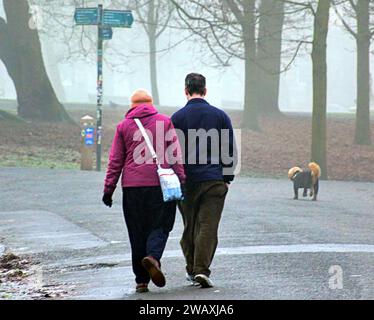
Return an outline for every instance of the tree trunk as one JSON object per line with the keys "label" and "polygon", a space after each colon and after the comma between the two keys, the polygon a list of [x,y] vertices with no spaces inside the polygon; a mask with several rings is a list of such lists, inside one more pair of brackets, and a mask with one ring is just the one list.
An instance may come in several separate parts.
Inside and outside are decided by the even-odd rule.
{"label": "tree trunk", "polygon": [[16,89],[18,104],[18,115],[25,119],[41,121],[72,121],[61,104],[59,103],[45,69],[38,32],[29,28],[29,22],[30,18],[28,1],[24,0],[3,0],[7,21],[0,19],[0,58],[4,63],[10,76],[14,83]]}
{"label": "tree trunk", "polygon": [[159,92],[158,88],[157,73],[157,54],[156,52],[157,48],[156,41],[155,37],[153,37],[149,36],[149,40],[150,58],[150,67],[151,87],[154,104],[158,106],[160,105]]}
{"label": "tree trunk", "polygon": [[370,115],[370,42],[371,38],[370,31],[369,0],[359,0],[357,3],[357,75],[357,111],[356,118],[355,143],[361,145],[371,145]]}
{"label": "tree trunk", "polygon": [[[256,131],[261,131],[259,125],[257,107],[257,84],[256,73],[255,69],[257,69],[255,63],[249,58],[245,59],[245,102],[243,120],[242,124],[242,128],[244,128]],[[246,57],[251,55],[246,53],[253,50],[253,47],[249,48],[247,44],[245,47]]]}
{"label": "tree trunk", "polygon": [[329,22],[329,13],[331,4],[330,0],[319,0],[317,10],[314,21],[314,30],[312,55],[313,67],[313,109],[312,132],[312,161],[316,162],[321,166],[322,174],[322,179],[327,179],[327,158],[326,154],[327,150],[327,130],[326,126],[327,92],[327,41]]}
{"label": "tree trunk", "polygon": [[258,85],[257,77],[258,71],[258,67],[256,63],[256,33],[255,10],[255,1],[246,1],[247,6],[244,11],[245,19],[246,23],[242,26],[243,30],[243,38],[245,50],[245,88],[244,111],[242,127],[256,131],[260,131],[260,126],[259,126],[257,105]]}
{"label": "tree trunk", "polygon": [[258,112],[263,115],[270,116],[277,116],[281,115],[279,107],[279,92],[281,67],[282,45],[282,36],[284,20],[284,2],[277,0],[267,0],[261,2],[260,11],[259,34],[257,48],[257,62],[259,66],[258,80],[259,84],[258,105]]}
{"label": "tree trunk", "polygon": [[150,71],[151,87],[154,104],[158,106],[160,105],[159,92],[158,88],[157,73],[157,41],[156,37],[157,29],[157,21],[155,21],[155,0],[150,0],[148,6],[148,31],[149,47]]}

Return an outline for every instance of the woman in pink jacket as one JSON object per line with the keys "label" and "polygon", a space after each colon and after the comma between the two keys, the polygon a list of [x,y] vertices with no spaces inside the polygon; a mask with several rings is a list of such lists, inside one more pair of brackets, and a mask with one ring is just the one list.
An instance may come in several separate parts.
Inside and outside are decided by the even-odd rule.
{"label": "woman in pink jacket", "polygon": [[117,127],[109,158],[109,163],[106,176],[103,200],[106,206],[112,207],[112,197],[119,179],[122,174],[123,204],[123,209],[131,245],[133,270],[136,277],[136,292],[148,292],[148,283],[152,280],[155,285],[159,287],[165,286],[166,281],[161,269],[160,261],[170,232],[173,228],[176,214],[176,202],[164,203],[157,171],[157,166],[151,155],[137,126],[134,119],[138,118],[148,133],[159,160],[163,168],[172,168],[179,177],[181,184],[185,183],[185,174],[178,139],[170,118],[159,113],[153,105],[152,97],[144,90],[137,90],[131,98],[132,105],[125,118]]}

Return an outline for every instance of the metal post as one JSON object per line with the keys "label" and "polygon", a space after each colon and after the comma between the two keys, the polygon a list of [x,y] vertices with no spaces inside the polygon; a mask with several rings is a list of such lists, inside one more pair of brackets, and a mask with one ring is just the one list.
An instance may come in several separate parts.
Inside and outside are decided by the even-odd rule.
{"label": "metal post", "polygon": [[103,25],[103,5],[98,5],[98,38],[97,61],[97,115],[96,113],[97,119],[96,124],[97,140],[96,145],[97,149],[96,156],[96,168],[99,173],[101,170],[101,165],[102,143],[102,116],[103,94],[103,39],[102,35]]}

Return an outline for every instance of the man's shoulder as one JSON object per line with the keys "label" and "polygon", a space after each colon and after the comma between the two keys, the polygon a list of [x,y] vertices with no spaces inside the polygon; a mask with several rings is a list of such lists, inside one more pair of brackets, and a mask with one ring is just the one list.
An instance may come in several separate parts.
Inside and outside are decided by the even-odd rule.
{"label": "man's shoulder", "polygon": [[227,113],[223,110],[222,109],[209,104],[209,105],[212,110],[213,111],[223,119],[226,120],[226,119],[230,119]]}
{"label": "man's shoulder", "polygon": [[[200,104],[205,108],[200,110],[208,110],[213,114],[215,114],[220,117],[224,119],[229,119],[229,117],[226,112],[219,108],[213,105],[212,105],[206,101],[203,103]],[[173,121],[177,121],[179,119],[184,117],[188,111],[188,105],[186,105],[174,113],[171,118],[172,118]]]}
{"label": "man's shoulder", "polygon": [[181,108],[174,113],[171,117],[172,121],[174,121],[178,119],[180,117],[184,115],[186,110],[186,106],[185,106]]}
{"label": "man's shoulder", "polygon": [[225,114],[225,112],[221,109],[220,108],[213,105],[209,104],[210,109],[211,108],[216,112],[220,114]]}

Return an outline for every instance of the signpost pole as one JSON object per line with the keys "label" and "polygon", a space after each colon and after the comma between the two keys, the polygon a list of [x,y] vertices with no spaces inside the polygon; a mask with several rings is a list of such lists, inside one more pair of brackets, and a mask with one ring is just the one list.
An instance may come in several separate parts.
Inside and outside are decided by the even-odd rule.
{"label": "signpost pole", "polygon": [[97,171],[100,172],[101,170],[102,142],[102,116],[103,94],[103,35],[102,37],[104,23],[103,18],[103,5],[98,5],[98,37],[97,60],[97,120],[96,122],[97,138],[96,167]]}

